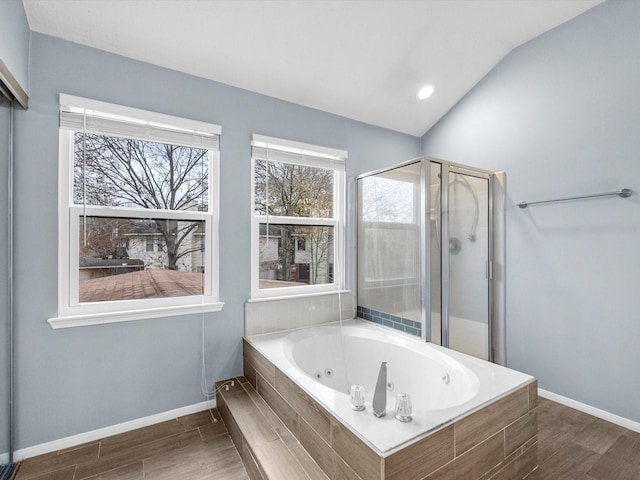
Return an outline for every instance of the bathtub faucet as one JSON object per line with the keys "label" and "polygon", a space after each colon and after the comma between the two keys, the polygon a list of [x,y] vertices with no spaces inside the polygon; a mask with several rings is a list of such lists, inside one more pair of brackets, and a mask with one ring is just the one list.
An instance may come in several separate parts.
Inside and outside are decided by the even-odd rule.
{"label": "bathtub faucet", "polygon": [[372,402],[373,412],[376,417],[383,417],[386,413],[386,402],[387,398],[386,394],[387,386],[387,362],[382,362],[380,368]]}

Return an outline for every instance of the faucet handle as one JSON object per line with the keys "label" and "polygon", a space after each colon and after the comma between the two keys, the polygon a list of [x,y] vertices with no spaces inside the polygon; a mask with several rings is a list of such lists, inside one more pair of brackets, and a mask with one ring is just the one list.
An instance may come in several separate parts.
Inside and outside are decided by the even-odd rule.
{"label": "faucet handle", "polygon": [[361,411],[365,410],[365,393],[363,385],[353,384],[350,389],[351,403],[351,409],[355,411]]}
{"label": "faucet handle", "polygon": [[412,419],[412,408],[411,399],[409,395],[405,393],[401,393],[396,396],[395,418],[402,422],[410,422]]}

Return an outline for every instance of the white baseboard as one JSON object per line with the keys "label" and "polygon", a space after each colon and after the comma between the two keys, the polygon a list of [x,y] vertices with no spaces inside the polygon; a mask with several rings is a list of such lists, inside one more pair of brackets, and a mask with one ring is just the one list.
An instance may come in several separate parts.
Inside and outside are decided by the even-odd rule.
{"label": "white baseboard", "polygon": [[[19,461],[39,455],[73,447],[89,442],[93,442],[106,437],[122,433],[180,417],[216,407],[216,400],[211,400],[196,404],[179,408],[107,427],[63,438],[34,446],[16,450],[14,453],[14,460]],[[6,454],[7,458],[8,463],[8,454]]]}
{"label": "white baseboard", "polygon": [[640,433],[640,423],[591,406],[554,393],[539,388],[538,391],[539,396],[556,402],[583,412],[631,430]]}

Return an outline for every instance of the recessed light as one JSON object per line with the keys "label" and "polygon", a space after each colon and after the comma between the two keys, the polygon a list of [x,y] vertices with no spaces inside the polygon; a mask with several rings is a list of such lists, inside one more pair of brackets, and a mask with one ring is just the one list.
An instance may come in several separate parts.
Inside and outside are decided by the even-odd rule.
{"label": "recessed light", "polygon": [[434,91],[434,87],[431,85],[426,85],[420,89],[417,94],[417,98],[420,100],[423,100],[428,98],[432,95]]}

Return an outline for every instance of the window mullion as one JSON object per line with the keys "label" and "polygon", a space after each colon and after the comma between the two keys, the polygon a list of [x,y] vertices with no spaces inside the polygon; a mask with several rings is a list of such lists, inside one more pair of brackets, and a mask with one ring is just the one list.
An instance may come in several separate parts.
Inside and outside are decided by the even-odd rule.
{"label": "window mullion", "polygon": [[326,218],[302,217],[274,216],[268,215],[270,216],[255,216],[259,223],[285,225],[298,225],[321,226],[337,226],[339,222],[337,220]]}
{"label": "window mullion", "polygon": [[212,217],[212,213],[186,210],[159,210],[119,207],[101,206],[92,206],[88,205],[84,208],[80,205],[74,205],[69,208],[73,212],[77,211],[86,212],[86,216],[109,217],[136,218],[143,219],[172,219],[189,221]]}

